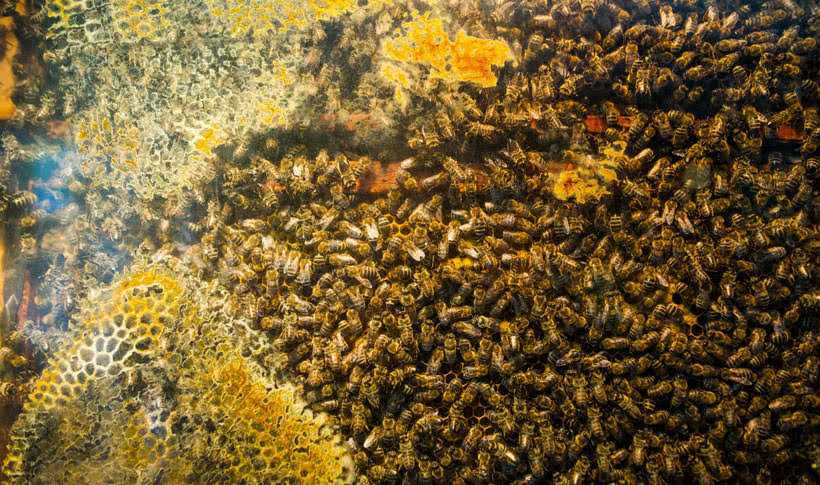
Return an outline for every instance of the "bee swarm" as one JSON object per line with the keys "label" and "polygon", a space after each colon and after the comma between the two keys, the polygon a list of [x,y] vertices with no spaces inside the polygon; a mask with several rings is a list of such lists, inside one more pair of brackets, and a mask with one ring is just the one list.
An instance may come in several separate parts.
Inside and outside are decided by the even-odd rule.
{"label": "bee swarm", "polygon": [[[413,95],[433,102],[435,113],[410,121],[409,151],[386,198],[362,201],[348,194],[371,160],[296,146],[274,153],[244,154],[228,163],[243,174],[222,189],[230,204],[212,203],[213,224],[203,237],[202,250],[216,262],[215,276],[233,289],[234,308],[256,319],[285,354],[314,406],[337,416],[363,482],[533,483],[541,480],[643,483],[739,481],[817,481],[811,466],[820,456],[817,440],[818,408],[817,263],[817,98],[815,51],[818,8],[777,1],[754,6],[634,3],[633,2],[505,2],[489,15],[494,29],[522,50],[519,66],[502,70],[497,89],[454,89],[445,82]],[[556,200],[544,162],[620,139],[628,150],[605,194],[582,202]],[[783,124],[804,122],[806,135],[798,158],[787,160],[767,145],[767,133]],[[599,140],[577,127],[597,103],[612,122]],[[482,184],[471,167],[480,163],[488,176]],[[631,115],[631,125],[617,129],[619,115]]]}

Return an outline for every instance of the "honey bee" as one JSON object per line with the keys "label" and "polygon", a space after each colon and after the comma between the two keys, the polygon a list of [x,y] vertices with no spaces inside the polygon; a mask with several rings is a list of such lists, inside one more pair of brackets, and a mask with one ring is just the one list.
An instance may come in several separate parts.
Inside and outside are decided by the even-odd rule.
{"label": "honey bee", "polygon": [[687,51],[680,54],[674,63],[677,71],[683,71],[689,68],[691,64],[696,58],[697,54],[693,51]]}
{"label": "honey bee", "polygon": [[584,76],[580,74],[576,74],[568,77],[564,81],[559,88],[560,93],[567,97],[572,97],[577,93],[579,88],[583,87],[583,82]]}
{"label": "honey bee", "polygon": [[[650,77],[653,73],[648,69],[640,69],[636,71],[635,78],[635,91],[638,96],[649,97],[651,94],[651,90]],[[669,74],[665,74],[656,78],[656,82],[659,87],[664,87],[671,81],[671,77]]]}
{"label": "honey bee", "polygon": [[808,418],[805,412],[800,410],[780,416],[777,423],[778,429],[784,431],[788,431],[803,426],[808,422]]}
{"label": "honey bee", "polygon": [[0,363],[5,363],[15,368],[20,368],[28,364],[28,360],[14,352],[11,348],[7,347],[2,347],[0,350]]}
{"label": "honey bee", "polygon": [[658,132],[663,138],[667,139],[671,138],[672,134],[672,127],[667,114],[663,111],[659,110],[653,116],[653,122],[657,128]]}
{"label": "honey bee", "polygon": [[409,364],[412,360],[412,358],[408,352],[403,348],[398,340],[392,340],[387,346],[387,350],[390,354],[398,363],[405,364]]}
{"label": "honey bee", "polygon": [[495,139],[500,134],[500,130],[495,126],[474,121],[472,121],[467,123],[467,131],[468,135],[489,141]]}
{"label": "honey bee", "polygon": [[477,456],[478,466],[478,476],[481,480],[486,482],[491,480],[492,474],[491,455],[484,451],[479,451]]}
{"label": "honey bee", "polygon": [[413,470],[416,464],[416,454],[412,440],[408,438],[401,440],[399,444],[399,454],[398,456],[399,464],[404,470],[411,471]]}
{"label": "honey bee", "polygon": [[608,126],[617,128],[620,114],[615,104],[610,101],[605,101],[602,106],[607,122]]}
{"label": "honey bee", "polygon": [[448,364],[452,365],[456,362],[457,358],[457,339],[453,333],[449,333],[445,335],[444,342],[444,358]]}
{"label": "honey bee", "polygon": [[10,201],[11,206],[18,209],[22,209],[34,205],[37,201],[37,197],[34,193],[29,191],[22,190],[16,192],[11,196]]}
{"label": "honey bee", "polygon": [[623,34],[623,26],[620,22],[611,28],[607,35],[604,39],[602,43],[605,49],[610,50],[616,47],[621,41]]}
{"label": "honey bee", "polygon": [[797,404],[797,398],[792,395],[777,398],[769,403],[768,408],[774,412],[781,412],[789,409],[793,407]]}
{"label": "honey bee", "polygon": [[758,30],[749,33],[746,37],[745,40],[750,44],[770,43],[775,42],[777,38],[775,33],[771,31],[762,30]]}
{"label": "honey bee", "polygon": [[637,420],[641,419],[643,413],[626,394],[620,393],[616,400],[617,405],[628,415],[633,419]]}
{"label": "honey bee", "polygon": [[[709,70],[701,65],[699,65],[690,68],[683,74],[683,78],[691,82],[697,82],[701,81],[706,78],[709,74]],[[691,101],[692,96],[690,93],[689,97]]]}

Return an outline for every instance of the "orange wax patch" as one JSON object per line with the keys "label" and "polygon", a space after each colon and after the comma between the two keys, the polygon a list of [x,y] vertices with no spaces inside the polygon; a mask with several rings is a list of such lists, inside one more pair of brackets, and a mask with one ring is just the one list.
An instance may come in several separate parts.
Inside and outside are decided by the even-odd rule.
{"label": "orange wax patch", "polygon": [[494,65],[501,65],[508,59],[512,58],[512,51],[505,43],[494,40],[477,38],[468,35],[463,31],[458,32],[455,41],[451,41],[443,28],[441,19],[429,18],[430,12],[420,15],[414,11],[414,21],[403,24],[405,35],[386,41],[385,50],[392,60],[425,64],[431,66],[431,77],[436,78],[446,78],[477,83],[483,87],[492,87],[496,85],[497,79],[490,69]]}
{"label": "orange wax patch", "polygon": [[17,53],[18,47],[18,42],[13,33],[13,21],[12,17],[2,17],[0,22],[7,30],[5,39],[3,40],[6,44],[6,53],[4,58],[0,62],[0,119],[9,119],[14,115],[16,108],[11,98],[15,85],[16,80],[12,70],[12,60]]}
{"label": "orange wax patch", "polygon": [[399,162],[389,163],[385,164],[377,162],[371,164],[357,181],[356,187],[356,191],[361,194],[377,194],[385,192],[395,185],[396,173],[400,166]]}
{"label": "orange wax patch", "polygon": [[474,82],[484,87],[494,87],[497,80],[491,70],[491,65],[502,65],[512,52],[506,44],[496,41],[476,38],[467,35],[463,30],[457,34],[456,40],[452,47],[454,54],[452,61],[452,71],[456,73],[459,80]]}
{"label": "orange wax patch", "polygon": [[785,140],[802,140],[804,135],[802,131],[790,125],[782,125],[778,127],[777,134],[778,138]]}
{"label": "orange wax patch", "polygon": [[212,155],[212,148],[224,142],[224,140],[217,137],[217,130],[214,128],[207,128],[204,132],[200,134],[194,142],[194,146],[195,150],[208,156]]}
{"label": "orange wax patch", "polygon": [[590,116],[592,115],[586,117],[585,122],[588,131],[594,133],[598,133],[603,132],[607,129],[606,119],[602,117],[598,116]]}

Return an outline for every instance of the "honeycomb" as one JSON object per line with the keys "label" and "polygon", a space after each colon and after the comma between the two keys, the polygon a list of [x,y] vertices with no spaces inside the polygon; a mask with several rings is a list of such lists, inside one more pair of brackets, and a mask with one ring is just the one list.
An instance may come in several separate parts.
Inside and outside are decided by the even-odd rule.
{"label": "honeycomb", "polygon": [[[195,187],[213,180],[213,148],[229,137],[239,137],[285,123],[301,97],[299,84],[290,82],[299,57],[290,53],[282,35],[300,35],[259,30],[254,38],[232,38],[230,32],[235,28],[229,15],[215,16],[204,2],[190,0],[171,9],[167,2],[152,0],[117,0],[94,2],[49,1],[46,10],[52,22],[48,27],[49,49],[56,58],[61,81],[60,92],[72,92],[70,109],[67,97],[59,96],[81,160],[76,172],[91,181],[90,190],[103,194],[91,201],[135,198],[139,201],[182,198]],[[126,212],[137,204],[118,204]],[[199,25],[197,31],[180,26]]]}
{"label": "honeycomb", "polygon": [[[355,39],[355,30],[377,19],[386,34],[401,21],[408,8],[388,1],[310,0],[264,2],[257,0],[185,0],[174,5],[162,0],[50,0],[46,2],[48,67],[59,81],[49,89],[55,100],[55,115],[67,121],[79,161],[73,169],[87,186],[87,202],[93,214],[108,214],[103,205],[113,203],[121,219],[140,217],[162,204],[166,213],[178,214],[202,198],[192,196],[214,181],[217,148],[228,140],[246,143],[257,133],[315,124],[324,114],[352,120],[367,110],[367,119],[379,121],[356,130],[362,138],[379,138],[397,131],[392,119],[413,107],[408,89],[385,91],[394,82],[380,75],[379,41]],[[492,76],[489,65],[473,57],[497,52],[482,40],[462,35],[447,45],[470,65],[455,64],[464,80]],[[343,24],[345,55],[333,50],[333,59],[322,58],[334,35],[320,34],[330,19]],[[359,89],[325,89],[331,84]],[[357,63],[343,70],[338,67],[349,61]],[[308,54],[301,46],[311,46]]]}
{"label": "honeycomb", "polygon": [[158,342],[167,326],[174,322],[182,302],[178,299],[182,289],[167,275],[151,272],[140,272],[127,278],[111,291],[111,295],[101,307],[84,316],[74,324],[72,331],[78,334],[79,338],[74,340],[68,348],[57,353],[50,361],[39,380],[35,383],[27,408],[51,409],[55,406],[63,406],[80,395],[91,380],[107,376],[116,376],[138,366]]}
{"label": "honeycomb", "polygon": [[292,27],[303,27],[306,21],[305,12],[290,2],[274,1],[275,2],[239,0],[205,0],[211,13],[217,17],[224,18],[231,23],[231,36],[239,36],[251,31],[258,36],[271,32],[275,32],[280,29],[285,30]]}
{"label": "honeycomb", "polygon": [[51,30],[65,36],[68,42],[100,42],[110,40],[107,36],[108,32],[99,16],[87,16],[83,14],[94,10],[96,2],[89,0],[53,0],[46,3],[45,7],[48,16],[54,20]]}
{"label": "honeycomb", "polygon": [[[210,374],[201,373],[197,375],[197,385],[206,391],[189,404],[204,416],[217,409],[214,419],[224,419],[224,426],[250,437],[255,446],[238,448],[230,467],[232,475],[239,477],[247,475],[250,470],[273,470],[270,479],[278,483],[333,483],[337,480],[338,470],[345,461],[343,450],[331,434],[323,416],[314,416],[297,395],[297,388],[283,385],[275,394],[266,389],[261,382],[254,380],[235,351],[230,356],[220,360],[220,364],[213,366]],[[328,461],[331,466],[317,467],[312,464]]]}
{"label": "honeycomb", "polygon": [[115,27],[119,34],[125,38],[136,36],[136,40],[146,39],[155,40],[169,27],[170,23],[166,15],[168,11],[167,2],[163,1],[152,2],[143,0],[120,0],[112,5],[113,16],[116,20]]}
{"label": "honeycomb", "polygon": [[[87,181],[91,212],[106,213],[100,206],[110,200],[127,219],[155,201],[171,208],[177,200],[190,203],[192,192],[214,181],[215,148],[227,140],[247,142],[254,134],[270,130],[315,124],[322,114],[354,118],[367,108],[380,125],[363,131],[362,137],[382,137],[399,111],[408,109],[409,94],[398,103],[382,90],[393,82],[378,74],[384,63],[371,61],[380,49],[377,39],[359,40],[354,35],[357,28],[377,20],[387,33],[403,18],[407,8],[389,1],[309,0],[263,2],[258,0],[184,0],[173,5],[163,0],[50,0],[46,2],[48,66],[59,82],[48,90],[56,100],[55,115],[66,120],[79,155],[75,172]],[[473,80],[492,75],[483,55],[497,56],[501,45],[464,35],[447,44],[459,55],[454,67],[462,78]],[[331,60],[321,58],[333,36],[316,35],[330,19],[343,23],[345,52],[350,53]],[[362,89],[326,90],[328,84],[343,84]],[[351,57],[357,64],[343,71],[337,68]],[[312,46],[308,56],[302,46]],[[378,100],[366,93],[380,93]]]}
{"label": "honeycomb", "polygon": [[70,329],[68,343],[54,354],[33,389],[12,432],[11,445],[3,470],[13,483],[135,483],[149,476],[149,483],[244,483],[253,476],[264,483],[341,483],[349,481],[351,468],[345,449],[324,415],[310,413],[297,395],[298,390],[271,371],[279,366],[271,345],[243,321],[233,320],[224,313],[226,293],[215,284],[208,285],[183,275],[185,265],[139,266],[110,287],[99,290],[87,301]]}

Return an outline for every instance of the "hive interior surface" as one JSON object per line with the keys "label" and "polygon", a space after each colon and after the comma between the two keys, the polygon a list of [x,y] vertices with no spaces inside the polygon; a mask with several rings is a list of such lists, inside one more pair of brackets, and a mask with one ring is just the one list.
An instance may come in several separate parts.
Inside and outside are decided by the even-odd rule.
{"label": "hive interior surface", "polygon": [[[18,368],[23,410],[13,430],[3,471],[14,483],[517,483],[817,483],[820,470],[820,289],[820,114],[820,6],[813,0],[727,1],[561,0],[556,1],[248,0],[46,0],[41,31],[20,32],[24,53],[37,37],[48,82],[31,77],[19,86],[19,111],[2,137],[0,209],[8,221],[10,253],[29,287],[31,319],[4,341],[2,371]],[[21,133],[57,116],[70,124],[63,145]]]}

